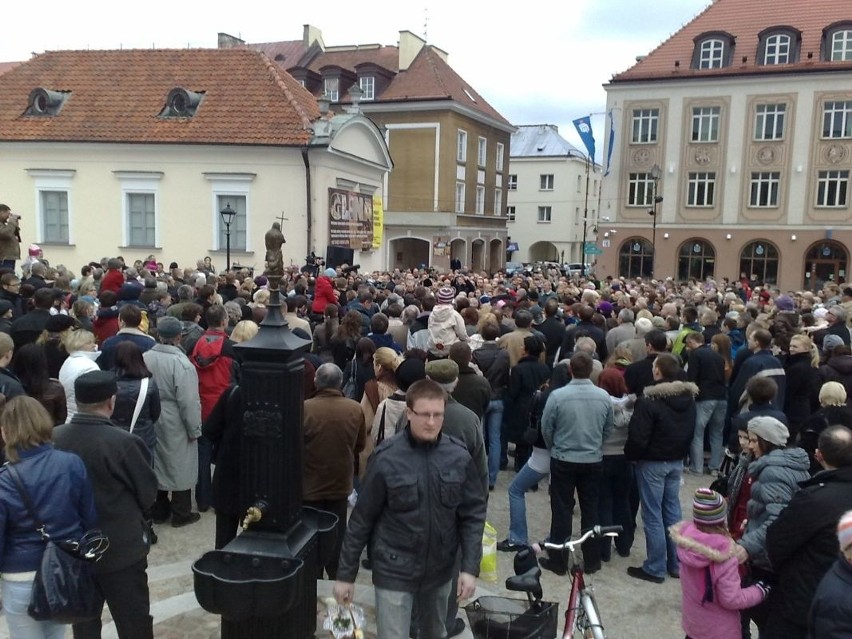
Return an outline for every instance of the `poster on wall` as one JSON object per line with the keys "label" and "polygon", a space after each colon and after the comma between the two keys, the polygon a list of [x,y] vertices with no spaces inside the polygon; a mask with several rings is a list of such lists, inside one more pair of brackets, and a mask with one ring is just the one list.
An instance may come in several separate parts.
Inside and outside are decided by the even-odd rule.
{"label": "poster on wall", "polygon": [[373,233],[373,196],[345,190],[329,188],[329,245],[343,247],[361,251],[372,249],[374,240]]}
{"label": "poster on wall", "polygon": [[373,236],[372,249],[380,249],[383,238],[383,204],[381,196],[378,194],[373,194]]}

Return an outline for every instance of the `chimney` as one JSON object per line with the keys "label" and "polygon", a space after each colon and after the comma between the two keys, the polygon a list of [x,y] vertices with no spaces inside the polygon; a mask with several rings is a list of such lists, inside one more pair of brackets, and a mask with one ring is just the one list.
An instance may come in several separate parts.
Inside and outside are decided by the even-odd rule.
{"label": "chimney", "polygon": [[306,48],[310,48],[316,42],[322,50],[325,51],[325,47],[321,31],[320,29],[306,23],[303,27],[303,45]]}
{"label": "chimney", "polygon": [[426,43],[422,38],[407,30],[399,32],[399,71],[407,70],[413,61]]}
{"label": "chimney", "polygon": [[245,41],[237,37],[219,31],[218,36],[218,49],[229,49],[242,47],[245,45]]}

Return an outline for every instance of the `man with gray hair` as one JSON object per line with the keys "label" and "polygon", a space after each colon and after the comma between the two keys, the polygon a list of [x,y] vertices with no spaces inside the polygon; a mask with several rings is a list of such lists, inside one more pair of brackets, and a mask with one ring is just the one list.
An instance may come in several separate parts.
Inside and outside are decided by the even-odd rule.
{"label": "man with gray hair", "polygon": [[617,317],[618,325],[607,332],[605,341],[607,346],[607,352],[612,353],[618,345],[625,341],[634,339],[636,336],[636,328],[634,325],[635,316],[633,311],[625,308],[620,311]]}
{"label": "man with gray hair", "polygon": [[353,491],[354,459],[365,447],[366,433],[363,414],[359,403],[345,397],[342,392],[343,374],[340,368],[332,363],[326,363],[317,368],[314,379],[316,390],[314,397],[304,402],[303,436],[304,440],[303,505],[334,513],[338,517],[336,545],[331,558],[324,567],[330,579],[336,579],[340,550],[346,530],[348,497]]}

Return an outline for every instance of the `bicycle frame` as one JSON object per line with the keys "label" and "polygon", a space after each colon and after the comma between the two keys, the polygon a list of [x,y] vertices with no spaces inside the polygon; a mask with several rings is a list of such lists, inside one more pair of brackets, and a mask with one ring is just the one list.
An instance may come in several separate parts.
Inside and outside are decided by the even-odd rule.
{"label": "bicycle frame", "polygon": [[565,622],[562,635],[562,639],[572,639],[573,632],[577,621],[579,608],[580,594],[585,588],[584,573],[577,565],[571,568],[572,584],[567,603],[565,613]]}

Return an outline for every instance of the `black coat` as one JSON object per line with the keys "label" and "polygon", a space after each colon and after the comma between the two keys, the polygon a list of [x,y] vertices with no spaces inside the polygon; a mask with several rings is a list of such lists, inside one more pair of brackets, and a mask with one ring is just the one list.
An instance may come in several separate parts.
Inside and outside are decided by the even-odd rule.
{"label": "black coat", "polygon": [[477,374],[475,370],[468,366],[459,369],[458,383],[452,394],[455,400],[475,413],[477,417],[481,420],[485,413],[491,400],[491,386],[486,378]]}
{"label": "black coat", "polygon": [[695,398],[698,393],[698,387],[693,383],[678,381],[662,382],[646,387],[642,396],[638,398],[628,428],[628,438],[625,448],[625,456],[630,461],[672,461],[684,458],[688,452],[695,426],[696,416]]}
{"label": "black coat", "polygon": [[472,360],[479,368],[491,386],[491,399],[498,400],[503,399],[509,380],[510,360],[508,351],[499,347],[495,341],[485,343],[472,353]]}
{"label": "black coat", "polygon": [[800,484],[801,488],[793,497],[786,507],[768,528],[766,542],[770,562],[778,575],[777,592],[782,604],[779,608],[785,619],[797,625],[804,626],[813,597],[821,580],[838,556],[839,548],[836,531],[838,521],[845,512],[852,509],[852,465],[840,469],[823,471]]}
{"label": "black coat", "polygon": [[699,394],[696,401],[715,400],[727,400],[727,392],[725,374],[725,362],[721,355],[716,352],[709,346],[705,345],[689,351],[687,362],[687,379],[698,386]]}
{"label": "black coat", "polygon": [[241,393],[239,386],[232,386],[229,390],[225,391],[202,426],[203,435],[212,441],[213,447],[213,460],[216,467],[212,483],[212,506],[222,515],[239,516],[244,514],[245,509],[240,502],[240,477],[241,431],[243,419]]}
{"label": "black coat", "polygon": [[852,626],[852,598],[850,594],[852,590],[852,564],[840,556],[820,584],[813,602],[813,606],[810,612],[809,625],[812,639],[849,639],[849,630]]}
{"label": "black coat", "polygon": [[804,421],[815,411],[819,408],[819,392],[821,384],[819,371],[811,365],[811,353],[806,353],[788,355],[784,366],[786,382],[783,410],[788,419],[790,432],[790,441],[794,441]]}
{"label": "black coat", "polygon": [[503,429],[506,440],[518,443],[522,441],[522,436],[529,424],[530,412],[534,394],[550,377],[550,369],[536,357],[524,356],[510,372],[510,380],[504,400]]}
{"label": "black coat", "polygon": [[847,395],[847,406],[852,407],[852,355],[836,355],[828,358],[824,364],[820,366],[819,370],[822,382],[835,381],[841,383],[845,388]]}
{"label": "black coat", "polygon": [[566,334],[566,327],[564,321],[558,317],[554,316],[546,319],[535,328],[544,335],[546,344],[545,357],[545,363],[552,368],[557,350],[561,347]]}
{"label": "black coat", "polygon": [[583,336],[591,337],[596,343],[598,359],[602,362],[606,361],[608,354],[604,331],[599,328],[590,321],[579,321],[572,330],[566,330],[560,353],[561,358],[566,357],[574,351],[574,345],[577,338]]}

